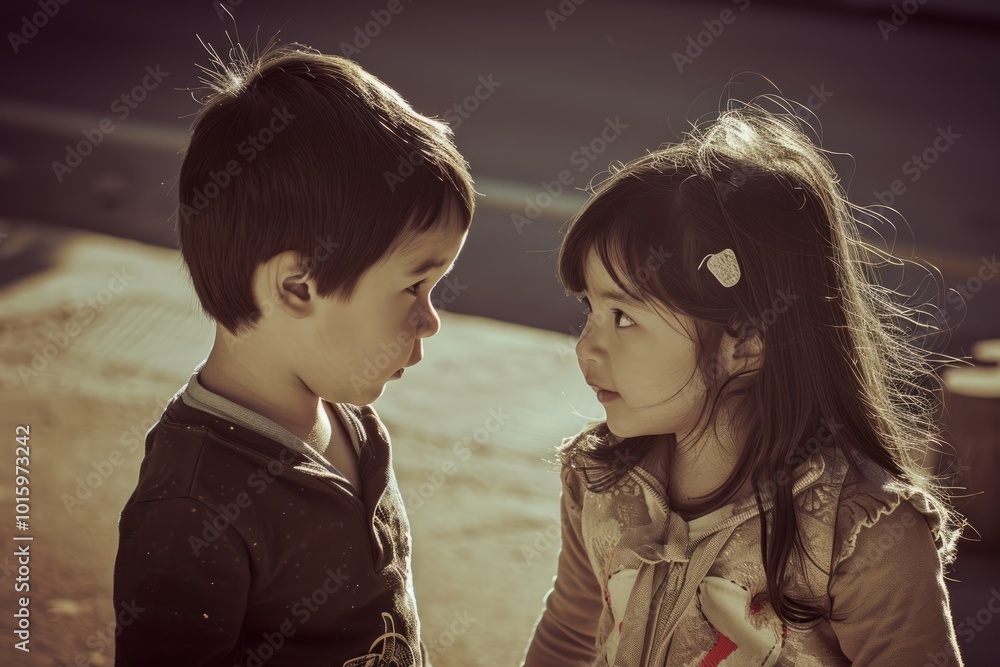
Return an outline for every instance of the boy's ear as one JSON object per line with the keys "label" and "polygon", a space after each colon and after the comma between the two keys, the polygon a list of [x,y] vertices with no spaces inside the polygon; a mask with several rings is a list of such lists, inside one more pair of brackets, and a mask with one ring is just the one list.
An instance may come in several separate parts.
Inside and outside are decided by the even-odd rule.
{"label": "boy's ear", "polygon": [[269,272],[277,298],[277,305],[283,309],[288,315],[296,319],[304,317],[310,313],[315,303],[313,299],[314,293],[314,284],[312,279],[308,277],[302,263],[294,251],[286,251],[276,256],[270,261],[272,265]]}
{"label": "boy's ear", "polygon": [[[282,292],[295,295],[300,302],[308,302],[310,299],[310,288],[304,272],[285,277],[282,282]],[[287,302],[287,298],[282,299]]]}

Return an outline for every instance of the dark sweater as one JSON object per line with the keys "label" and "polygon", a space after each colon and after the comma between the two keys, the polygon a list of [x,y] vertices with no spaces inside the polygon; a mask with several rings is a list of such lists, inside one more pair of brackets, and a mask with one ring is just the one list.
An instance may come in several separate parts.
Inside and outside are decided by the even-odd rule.
{"label": "dark sweater", "polygon": [[[185,386],[168,404],[160,420],[148,431],[137,486],[121,513],[114,577],[114,601],[117,620],[116,666],[334,666],[375,665],[425,666],[409,565],[411,549],[409,527],[392,468],[389,436],[373,407],[331,403],[332,413],[341,416],[358,452],[362,486],[361,499],[344,478],[314,462],[300,450],[306,445],[277,425],[197,385],[197,402]],[[185,404],[183,396],[204,409]]]}

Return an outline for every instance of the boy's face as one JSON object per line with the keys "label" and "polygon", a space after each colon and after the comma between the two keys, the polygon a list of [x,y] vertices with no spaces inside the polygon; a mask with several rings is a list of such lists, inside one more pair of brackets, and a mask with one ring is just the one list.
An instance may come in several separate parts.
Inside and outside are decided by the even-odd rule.
{"label": "boy's face", "polygon": [[696,370],[695,345],[681,327],[681,321],[664,309],[661,314],[644,305],[636,305],[602,296],[604,292],[622,293],[594,251],[590,250],[586,266],[587,297],[591,310],[577,346],[578,363],[589,385],[610,391],[598,395],[606,411],[606,421],[611,432],[620,437],[670,433],[678,433],[678,438],[694,426],[692,422],[704,398],[705,386]]}
{"label": "boy's face", "polygon": [[423,357],[422,339],[435,334],[440,329],[440,320],[431,300],[431,289],[450,271],[466,240],[467,232],[459,231],[459,220],[450,219],[439,224],[439,228],[414,237],[369,270],[360,280],[350,302],[345,305],[332,299],[318,298],[306,354],[298,374],[316,394],[331,401],[367,405],[380,396],[387,381],[400,377],[404,368],[418,363]]}

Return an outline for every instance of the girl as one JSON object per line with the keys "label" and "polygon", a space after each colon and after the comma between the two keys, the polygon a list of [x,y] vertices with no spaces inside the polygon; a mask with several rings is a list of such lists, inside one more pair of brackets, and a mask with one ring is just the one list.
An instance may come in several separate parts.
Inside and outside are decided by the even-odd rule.
{"label": "girl", "polygon": [[561,244],[559,280],[584,302],[588,315],[576,350],[581,371],[605,408],[607,419],[562,442],[562,546],[554,585],[527,652],[525,667],[580,665],[961,665],[942,568],[953,561],[963,521],[923,467],[925,452],[942,444],[935,423],[939,378],[913,333],[920,310],[894,301],[872,272],[880,256],[895,259],[861,239],[854,207],[846,200],[832,165],[782,98],[763,96],[746,104],[732,103],[714,122],[691,131],[681,143],[661,148],[613,171],[574,220]]}

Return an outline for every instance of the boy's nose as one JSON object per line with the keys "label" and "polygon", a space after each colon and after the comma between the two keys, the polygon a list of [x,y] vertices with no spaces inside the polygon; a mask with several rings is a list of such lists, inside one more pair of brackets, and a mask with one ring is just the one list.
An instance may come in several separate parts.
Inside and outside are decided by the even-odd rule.
{"label": "boy's nose", "polygon": [[438,332],[441,324],[439,316],[435,309],[428,299],[427,303],[420,306],[420,317],[417,326],[417,337],[422,338],[432,336]]}

